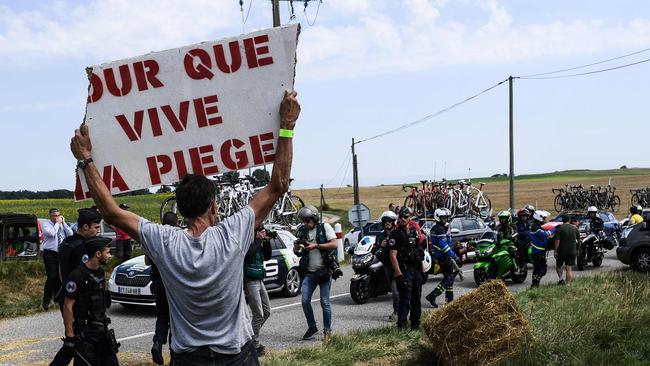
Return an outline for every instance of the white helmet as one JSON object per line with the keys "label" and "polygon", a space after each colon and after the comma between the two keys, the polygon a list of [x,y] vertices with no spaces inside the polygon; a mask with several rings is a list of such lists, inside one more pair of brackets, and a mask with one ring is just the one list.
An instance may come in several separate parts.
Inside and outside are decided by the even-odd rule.
{"label": "white helmet", "polygon": [[533,214],[533,219],[539,222],[544,222],[546,216],[545,216],[543,211],[535,211]]}
{"label": "white helmet", "polygon": [[384,211],[381,215],[379,219],[384,225],[385,221],[390,221],[395,222],[397,219],[397,215],[392,211]]}
{"label": "white helmet", "polygon": [[597,207],[593,206],[589,206],[587,210],[588,213],[594,212],[595,214],[598,210]]}
{"label": "white helmet", "polygon": [[451,212],[446,208],[439,208],[434,211],[434,218],[436,221],[440,221],[440,217],[443,216],[449,217],[451,214]]}

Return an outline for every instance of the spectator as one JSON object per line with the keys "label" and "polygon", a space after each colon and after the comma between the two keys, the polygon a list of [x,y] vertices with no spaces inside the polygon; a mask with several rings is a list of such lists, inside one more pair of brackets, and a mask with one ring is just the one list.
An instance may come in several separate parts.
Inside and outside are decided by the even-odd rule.
{"label": "spectator", "polygon": [[243,270],[244,256],[253,240],[254,228],[260,226],[276,202],[288,189],[292,158],[292,131],[300,112],[295,92],[286,92],[280,107],[280,131],[275,152],[275,159],[270,183],[253,197],[248,206],[217,224],[216,184],[203,176],[191,174],[184,177],[175,191],[178,209],[187,222],[187,230],[155,224],[117,206],[92,160],[92,147],[87,124],[76,130],[71,142],[71,150],[79,161],[78,167],[85,176],[91,195],[106,221],[119,227],[142,244],[144,251],[157,265],[168,295],[172,335],[172,363],[179,365],[229,364],[236,365],[260,365],[252,341],[253,331],[246,312],[243,290]]}
{"label": "spectator", "polygon": [[265,274],[264,262],[270,259],[272,255],[272,250],[270,242],[270,238],[263,226],[256,228],[256,236],[246,255],[244,267],[245,285],[244,289],[247,301],[252,313],[253,343],[259,356],[265,355],[265,347],[259,342],[259,333],[262,326],[270,316],[271,310],[269,298],[263,281]]}
{"label": "spectator", "polygon": [[643,217],[640,215],[641,211],[640,209],[635,206],[631,206],[629,211],[630,213],[630,218],[628,222],[628,226],[632,226],[642,222],[644,221]]}
{"label": "spectator", "polygon": [[61,281],[59,275],[58,247],[67,236],[73,235],[73,232],[58,209],[54,208],[49,210],[50,220],[43,223],[41,227],[43,235],[42,254],[46,272],[46,281],[44,287],[42,302],[42,307],[46,312],[49,308],[49,303],[59,291],[61,285]]}
{"label": "spectator", "polygon": [[[116,256],[119,260],[120,264],[121,263],[130,259],[132,254],[132,238],[125,232],[118,227],[112,227],[115,231],[116,235]],[[131,207],[121,202],[118,207],[124,210],[127,210]]]}
{"label": "spectator", "polygon": [[[556,270],[559,279],[558,284],[570,283],[573,278],[572,268],[575,264],[576,257],[580,241],[580,236],[578,228],[569,222],[570,220],[569,215],[562,215],[562,224],[557,228],[555,236],[554,245],[555,250],[554,255],[556,262]],[[566,266],[566,283],[563,279],[563,266]]]}

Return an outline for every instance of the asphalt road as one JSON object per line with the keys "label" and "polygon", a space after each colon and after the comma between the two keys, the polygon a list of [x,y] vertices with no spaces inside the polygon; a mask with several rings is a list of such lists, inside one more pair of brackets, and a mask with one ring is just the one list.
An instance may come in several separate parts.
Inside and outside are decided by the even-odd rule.
{"label": "asphalt road", "polygon": [[[0,365],[47,365],[62,344],[60,338],[63,333],[63,325],[59,311],[57,309],[46,313],[0,321]],[[374,328],[389,325],[388,316],[392,311],[390,294],[372,299],[364,305],[358,305],[353,302],[349,294],[349,282],[352,272],[351,267],[344,267],[345,276],[332,284],[331,301],[333,309],[333,329],[335,333],[345,333],[353,330]],[[155,320],[154,310],[133,310],[114,304],[109,311],[116,334],[122,345],[118,354],[121,364],[126,365],[150,361],[150,350]],[[288,298],[272,295],[271,299],[272,315],[262,329],[261,340],[266,347],[272,349],[283,349],[296,346],[317,345],[321,342],[321,334],[314,341],[302,341],[301,337],[307,328],[300,303],[300,297]],[[589,267],[584,271],[575,271],[576,276],[586,276],[623,267],[612,250],[608,252],[600,268]],[[472,278],[472,263],[464,265],[465,278],[462,282],[456,281],[455,289],[456,297],[477,288]],[[441,276],[430,277],[423,289],[423,311],[431,310],[431,306],[424,300],[424,296],[436,286]],[[556,284],[557,278],[553,256],[548,257],[549,271],[543,279],[543,284]],[[508,287],[515,293],[530,287],[532,268],[529,264],[529,276],[524,284],[514,284],[508,281]],[[319,327],[322,330],[322,319],[317,292],[314,293],[313,304]],[[33,291],[41,291],[41,289],[29,289]],[[439,298],[438,303],[444,300]]]}

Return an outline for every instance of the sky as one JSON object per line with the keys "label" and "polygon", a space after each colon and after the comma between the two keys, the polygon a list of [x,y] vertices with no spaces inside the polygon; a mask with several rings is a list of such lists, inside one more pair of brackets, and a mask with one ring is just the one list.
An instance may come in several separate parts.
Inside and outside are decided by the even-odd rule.
{"label": "sky", "polygon": [[[325,0],[319,5],[312,0],[305,10],[302,1],[294,1],[295,19],[290,18],[289,2],[281,2],[281,23],[300,22],[302,27],[297,53],[296,85],[302,110],[295,133],[293,173],[295,188],[342,186],[351,183],[350,144],[415,121],[450,106],[512,76],[530,75],[587,64],[650,48],[650,1],[547,0],[541,1],[491,0]],[[88,83],[85,72],[87,66],[267,28],[272,24],[270,0],[245,0],[243,13],[237,0],[200,0],[141,2],[122,0],[90,1],[0,1],[0,190],[73,189],[75,160],[69,150],[69,140],[84,115]],[[616,70],[577,77],[539,80],[515,79],[513,85],[516,175],[570,169],[600,169],[649,166],[647,137],[650,133],[650,62]],[[410,128],[356,145],[361,186],[431,179],[487,176],[508,171],[508,87],[506,82],[468,102]],[[650,59],[650,50],[631,56],[572,72],[586,72]]]}

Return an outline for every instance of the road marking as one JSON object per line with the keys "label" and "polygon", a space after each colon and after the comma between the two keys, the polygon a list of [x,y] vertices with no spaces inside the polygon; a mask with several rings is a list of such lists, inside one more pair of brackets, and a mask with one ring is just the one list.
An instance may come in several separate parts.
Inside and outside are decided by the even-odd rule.
{"label": "road marking", "polygon": [[[135,339],[153,335],[156,333],[154,332],[148,332],[146,333],[138,334],[131,336],[118,339],[116,340],[119,342]],[[301,305],[301,302],[296,302],[298,303],[294,303],[275,307],[271,308],[271,310],[277,310],[294,306]],[[330,299],[332,299],[340,297],[349,295],[349,293],[343,293],[345,294],[333,295],[335,296],[330,296]],[[311,301],[312,303],[320,301],[320,297]]]}

